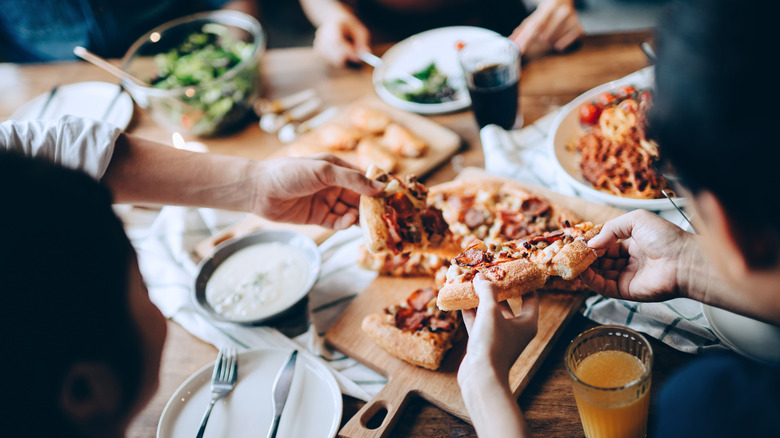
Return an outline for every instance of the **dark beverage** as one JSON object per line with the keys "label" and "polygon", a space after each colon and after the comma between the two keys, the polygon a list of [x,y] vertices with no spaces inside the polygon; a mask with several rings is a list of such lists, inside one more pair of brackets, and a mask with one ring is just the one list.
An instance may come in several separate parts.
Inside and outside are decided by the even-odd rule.
{"label": "dark beverage", "polygon": [[518,109],[519,84],[518,73],[511,70],[517,66],[511,65],[490,65],[471,74],[471,80],[467,81],[474,115],[480,128],[490,124],[495,124],[505,129],[511,129],[515,123]]}

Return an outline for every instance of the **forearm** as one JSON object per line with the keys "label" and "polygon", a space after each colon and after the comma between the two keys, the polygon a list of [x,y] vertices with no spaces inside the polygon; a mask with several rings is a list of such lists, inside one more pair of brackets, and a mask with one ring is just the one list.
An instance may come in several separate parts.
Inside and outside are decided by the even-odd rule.
{"label": "forearm", "polygon": [[226,10],[234,10],[245,13],[254,17],[259,20],[260,18],[260,9],[257,0],[233,0],[226,3],[222,8]]}
{"label": "forearm", "polygon": [[678,271],[678,282],[682,296],[707,304],[774,324],[780,324],[780,315],[777,311],[780,307],[780,296],[773,293],[752,293],[749,299],[739,291],[744,288],[772,290],[773,286],[765,287],[769,283],[773,284],[774,280],[768,276],[765,282],[762,278],[755,278],[755,282],[751,284],[734,284],[727,279],[709,257],[706,252],[701,236],[695,236],[686,243],[689,247],[681,257],[681,267]]}
{"label": "forearm", "polygon": [[492,368],[486,366],[480,373],[473,373],[468,377],[459,381],[465,405],[478,436],[487,437],[496,437],[500,436],[513,437],[525,437],[529,436],[525,420],[515,398],[509,390],[507,378],[498,376],[494,373]]}
{"label": "forearm", "polygon": [[181,150],[137,137],[122,134],[118,139],[108,168],[102,180],[112,191],[116,203],[146,203],[208,207],[240,211],[251,211],[257,185],[254,180],[261,172],[262,163],[230,156],[197,153]]}
{"label": "forearm", "polygon": [[338,17],[345,15],[353,15],[353,14],[349,7],[337,0],[300,0],[301,6],[305,14],[315,27],[319,27],[324,23]]}

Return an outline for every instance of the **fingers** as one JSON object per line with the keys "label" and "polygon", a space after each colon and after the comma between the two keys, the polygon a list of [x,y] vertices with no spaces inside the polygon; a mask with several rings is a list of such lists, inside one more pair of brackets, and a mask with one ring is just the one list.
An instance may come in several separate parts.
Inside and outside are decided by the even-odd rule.
{"label": "fingers", "polygon": [[473,286],[476,293],[479,298],[479,304],[480,308],[490,307],[491,308],[497,304],[496,298],[497,296],[497,292],[495,286],[483,276],[483,275],[480,271],[475,277],[473,281]]}
{"label": "fingers", "polygon": [[645,210],[636,210],[608,221],[604,224],[602,229],[599,234],[588,241],[588,245],[594,249],[603,249],[612,246],[621,239],[626,239],[631,237],[633,229],[637,220],[637,213]]}
{"label": "fingers", "polygon": [[316,169],[318,178],[322,183],[324,187],[339,187],[351,190],[362,195],[374,196],[380,193],[384,188],[384,184],[377,181],[371,180],[360,172],[340,165],[330,164]]}
{"label": "fingers", "polygon": [[532,319],[534,320],[538,318],[539,306],[539,297],[537,291],[533,291],[529,293],[522,296],[522,308],[520,312],[516,315],[516,318],[528,319]]}
{"label": "fingers", "polygon": [[475,309],[468,309],[466,310],[462,310],[461,313],[463,319],[464,325],[467,331],[467,333],[471,333],[471,330],[474,324],[474,320],[476,315]]}
{"label": "fingers", "polygon": [[591,268],[589,268],[581,274],[580,277],[595,293],[609,297],[619,297],[617,282],[614,279],[610,280],[598,274]]}

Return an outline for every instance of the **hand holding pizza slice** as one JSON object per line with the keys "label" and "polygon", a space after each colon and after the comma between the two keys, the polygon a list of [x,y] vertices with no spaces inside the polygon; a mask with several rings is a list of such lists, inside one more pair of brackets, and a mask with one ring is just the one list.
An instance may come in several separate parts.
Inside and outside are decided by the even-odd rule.
{"label": "hand holding pizza slice", "polygon": [[453,259],[447,274],[447,279],[440,291],[437,300],[438,307],[443,310],[457,310],[477,307],[479,300],[474,290],[472,281],[479,271],[497,287],[497,301],[503,301],[543,287],[550,277],[559,277],[565,280],[575,279],[603,253],[592,249],[586,243],[600,232],[601,226],[587,221],[561,230],[536,234],[517,240],[488,245],[480,241],[474,244]]}
{"label": "hand holding pizza slice", "polygon": [[427,188],[412,175],[403,180],[372,165],[368,170],[366,176],[371,179],[386,183],[385,191],[376,196],[361,196],[359,207],[360,221],[364,233],[366,246],[371,253],[376,253],[389,250],[394,254],[405,254],[414,250],[423,251],[441,250],[446,252],[454,245],[449,227],[444,220],[440,210],[427,204]]}

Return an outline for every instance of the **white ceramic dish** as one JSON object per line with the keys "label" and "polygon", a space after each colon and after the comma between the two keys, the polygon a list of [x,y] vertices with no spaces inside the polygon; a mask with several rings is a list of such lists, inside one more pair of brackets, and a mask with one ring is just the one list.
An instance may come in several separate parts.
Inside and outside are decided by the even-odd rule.
{"label": "white ceramic dish", "polygon": [[[224,322],[230,322],[245,325],[254,325],[270,321],[283,315],[302,300],[308,293],[317,281],[321,267],[321,255],[315,242],[310,238],[297,232],[286,230],[260,230],[242,237],[224,242],[217,246],[212,254],[200,262],[193,290],[193,299],[197,307],[212,319]],[[206,287],[209,280],[219,266],[233,254],[250,246],[274,242],[289,245],[299,250],[303,255],[309,270],[306,285],[298,291],[291,290],[283,296],[284,302],[283,307],[276,306],[277,310],[257,315],[251,319],[231,319],[219,313],[211,306],[206,298]],[[258,260],[258,263],[263,264],[264,260]]]}
{"label": "white ceramic dish", "polygon": [[[64,115],[70,115],[98,120],[104,120],[124,130],[130,123],[133,113],[133,101],[128,93],[124,92],[119,96],[108,114],[106,112],[119,91],[119,85],[104,82],[81,82],[60,86],[42,115],[40,119],[48,121],[55,120]],[[11,115],[10,120],[27,121],[36,120],[49,97],[50,92],[46,92],[28,102]]]}
{"label": "white ceramic dish", "polygon": [[[273,415],[272,402],[272,390],[275,376],[291,352],[287,349],[259,349],[239,353],[238,378],[234,391],[214,407],[203,437],[229,437],[234,438],[265,437],[270,427]],[[304,354],[299,354],[289,395],[279,423],[278,437],[330,438],[336,435],[342,416],[342,397],[337,383],[331,372],[322,364]],[[163,411],[157,430],[157,438],[191,438],[195,436],[201,419],[210,398],[210,380],[214,363],[210,363],[188,378],[171,397]]]}
{"label": "white ceramic dish", "polygon": [[727,347],[744,356],[763,363],[773,364],[780,363],[780,327],[762,322],[715,307],[702,304],[703,313],[714,333]]}
{"label": "white ceramic dish", "polygon": [[[423,114],[439,114],[453,112],[468,108],[471,103],[457,57],[456,44],[459,40],[465,43],[499,34],[487,29],[468,26],[453,26],[434,29],[417,34],[402,41],[390,48],[382,57],[383,65],[373,71],[373,82],[377,94],[388,103],[403,110]],[[456,90],[457,97],[454,101],[432,104],[425,104],[406,101],[393,95],[384,85],[385,81],[399,77],[401,72],[410,74],[421,70],[431,63],[435,62],[440,71],[447,75],[451,86]]]}
{"label": "white ceramic dish", "polygon": [[[597,98],[601,93],[609,91],[617,91],[621,86],[632,85],[638,88],[653,88],[654,71],[652,67],[648,67],[623,78],[598,86],[584,93],[563,107],[556,116],[551,126],[548,138],[548,146],[552,151],[563,177],[581,197],[597,202],[625,209],[644,209],[655,211],[674,209],[672,203],[667,198],[651,199],[638,199],[616,196],[596,189],[583,178],[580,170],[578,153],[566,147],[568,143],[585,132],[579,120],[579,109],[581,105]],[[685,204],[685,198],[676,198],[675,202],[682,208]]]}

